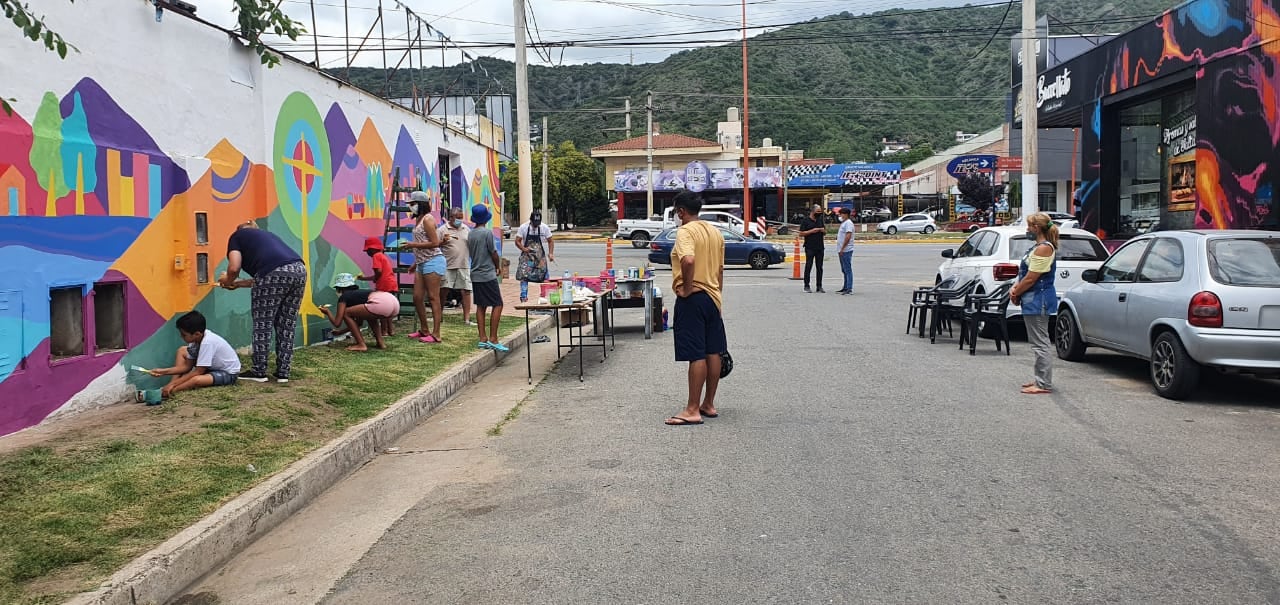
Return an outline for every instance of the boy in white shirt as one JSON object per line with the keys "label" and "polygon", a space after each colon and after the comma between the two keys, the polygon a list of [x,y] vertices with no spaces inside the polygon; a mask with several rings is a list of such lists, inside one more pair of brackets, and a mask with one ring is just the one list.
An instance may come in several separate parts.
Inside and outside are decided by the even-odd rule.
{"label": "boy in white shirt", "polygon": [[149,370],[151,376],[176,376],[161,391],[162,396],[167,398],[180,391],[205,387],[234,385],[241,369],[240,359],[228,342],[220,336],[206,329],[206,318],[196,310],[177,318],[176,325],[183,341],[188,343],[178,349],[173,367]]}
{"label": "boy in white shirt", "polygon": [[851,212],[850,208],[841,207],[838,212],[842,221],[837,234],[837,253],[843,275],[843,287],[839,292],[844,295],[852,295],[853,283],[852,258],[853,254],[854,224],[851,218]]}

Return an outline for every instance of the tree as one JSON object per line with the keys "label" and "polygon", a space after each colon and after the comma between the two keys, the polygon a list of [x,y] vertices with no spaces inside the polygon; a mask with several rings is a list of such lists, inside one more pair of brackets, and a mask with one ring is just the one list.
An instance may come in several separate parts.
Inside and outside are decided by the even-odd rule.
{"label": "tree", "polygon": [[[596,161],[577,149],[571,141],[566,141],[552,149],[548,161],[548,206],[556,208],[560,229],[565,229],[569,223],[577,225],[598,224],[608,216],[608,203],[604,197],[602,169]],[[513,207],[518,205],[518,162],[506,163],[501,180],[502,189],[508,204]],[[534,151],[530,160],[534,178],[535,208],[540,207],[540,186],[542,158],[543,151]],[[528,217],[516,217],[516,223],[523,223]]]}
{"label": "tree", "polygon": [[[293,40],[306,31],[302,24],[289,18],[279,7],[281,3],[273,0],[235,0],[234,10],[240,27],[240,35],[260,57],[263,64],[273,67],[279,63],[279,57],[270,51],[261,40],[261,36],[269,31]],[[0,10],[21,31],[23,36],[58,54],[60,59],[65,59],[69,50],[79,51],[45,23],[43,16],[36,16],[28,3],[17,0],[0,0]],[[0,96],[0,108],[8,115],[12,114],[11,99]]]}
{"label": "tree", "polygon": [[957,180],[957,186],[966,201],[977,209],[985,211],[990,209],[994,202],[993,197],[994,191],[989,176],[981,173],[970,173]]}
{"label": "tree", "polygon": [[925,143],[913,147],[912,149],[899,155],[891,156],[884,159],[900,162],[903,167],[911,165],[926,159],[934,155],[935,153],[931,144]]}

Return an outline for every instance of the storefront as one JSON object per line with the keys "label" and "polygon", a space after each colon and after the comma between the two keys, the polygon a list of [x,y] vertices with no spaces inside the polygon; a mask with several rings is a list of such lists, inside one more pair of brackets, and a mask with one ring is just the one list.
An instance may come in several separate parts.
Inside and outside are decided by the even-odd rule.
{"label": "storefront", "polygon": [[1041,128],[1080,128],[1079,189],[1083,226],[1109,239],[1123,239],[1154,229],[1277,229],[1280,216],[1273,193],[1280,176],[1280,23],[1275,0],[1194,0],[1067,62],[1041,72],[1036,85]]}
{"label": "storefront", "polygon": [[[743,185],[744,171],[740,168],[708,168],[702,161],[689,162],[684,170],[653,170],[653,213],[660,214],[671,205],[675,194],[684,189],[701,193],[705,204],[732,204],[740,206],[743,198]],[[613,191],[617,194],[618,217],[628,219],[646,218],[648,207],[648,179],[646,170],[622,170],[614,173]],[[771,217],[779,211],[782,185],[780,167],[755,167],[750,169],[753,217],[763,215]]]}

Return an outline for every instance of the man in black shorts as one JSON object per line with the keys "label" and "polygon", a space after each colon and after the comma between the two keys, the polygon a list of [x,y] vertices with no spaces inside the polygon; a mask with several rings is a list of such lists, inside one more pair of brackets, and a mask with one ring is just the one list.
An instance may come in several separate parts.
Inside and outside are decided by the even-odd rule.
{"label": "man in black shorts", "polygon": [[674,199],[674,212],[681,222],[672,251],[673,289],[677,297],[674,307],[674,344],[676,361],[688,362],[688,400],[684,410],[666,420],[667,425],[678,426],[703,424],[703,418],[718,417],[715,400],[721,369],[721,354],[727,350],[727,340],[721,313],[721,294],[724,260],[724,241],[719,229],[698,218],[703,202],[697,194],[682,190]]}
{"label": "man in black shorts", "polygon": [[[483,205],[476,205],[471,208],[471,219],[474,225],[468,235],[466,245],[471,261],[470,275],[473,299],[476,307],[476,318],[479,341],[477,347],[502,352],[510,350],[500,342],[498,333],[503,306],[496,269],[500,262],[492,229],[488,224],[493,214]],[[488,333],[486,335],[486,310],[489,315]]]}

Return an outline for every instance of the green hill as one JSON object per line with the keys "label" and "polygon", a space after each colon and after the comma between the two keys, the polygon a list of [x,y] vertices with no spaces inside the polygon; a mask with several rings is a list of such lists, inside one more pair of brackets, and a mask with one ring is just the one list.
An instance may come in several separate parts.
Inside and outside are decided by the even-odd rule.
{"label": "green hill", "polygon": [[[763,137],[806,150],[807,157],[833,157],[840,161],[871,159],[881,136],[943,148],[952,144],[955,131],[980,132],[1001,124],[1005,113],[1004,95],[1009,86],[1009,39],[1019,26],[1019,5],[1014,4],[1006,19],[1004,6],[925,12],[894,10],[859,16],[841,13],[750,38],[751,141],[758,145]],[[530,105],[535,121],[548,109],[552,142],[571,140],[583,149],[622,137],[621,133],[603,133],[602,128],[623,126],[622,116],[572,110],[621,108],[619,97],[631,97],[633,135],[644,133],[644,101],[646,90],[655,91],[655,118],[664,132],[711,138],[727,107],[741,104],[741,48],[737,45],[682,51],[658,63],[634,65],[600,63],[530,68]],[[1050,33],[1118,33],[1174,5],[1168,0],[1120,0],[1098,3],[1087,0],[1048,0],[1038,3],[1040,14],[1051,14]],[[478,70],[457,66],[394,73],[390,93],[408,96],[412,82],[422,91],[476,94],[498,88]],[[351,82],[376,93],[382,90],[387,77],[381,69],[352,69]],[[515,92],[513,63],[485,58],[481,64],[511,92]]]}

